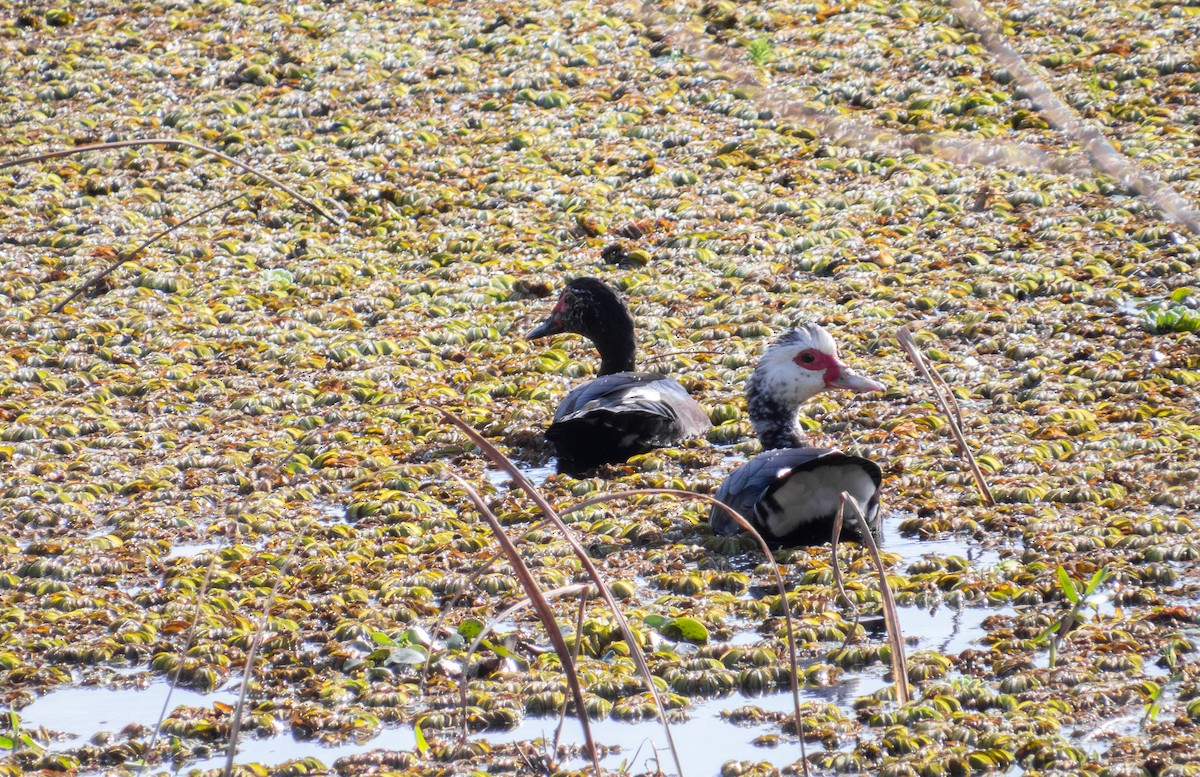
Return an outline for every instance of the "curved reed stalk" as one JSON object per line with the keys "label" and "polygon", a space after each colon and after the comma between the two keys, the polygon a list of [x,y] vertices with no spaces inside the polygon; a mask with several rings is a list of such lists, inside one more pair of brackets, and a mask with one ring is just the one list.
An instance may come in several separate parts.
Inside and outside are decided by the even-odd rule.
{"label": "curved reed stalk", "polygon": [[212,212],[228,205],[248,195],[248,192],[242,192],[207,208],[201,210],[189,216],[165,230],[158,233],[142,243],[132,250],[119,256],[117,260],[104,269],[87,280],[69,296],[54,306],[50,312],[54,314],[60,313],[72,301],[101,280],[126,263],[133,260],[140,253],[161,239],[168,236],[181,227]]}
{"label": "curved reed stalk", "polygon": [[803,732],[803,724],[799,694],[799,673],[793,624],[785,584],[777,562],[767,543],[748,521],[738,512],[713,496],[671,488],[649,488],[623,491],[594,497],[563,511],[563,515],[600,503],[646,494],[659,494],[701,499],[727,510],[741,528],[753,537],[766,557],[772,570],[781,599],[789,651],[790,682],[793,699],[796,729],[800,744],[804,775],[809,774]]}
{"label": "curved reed stalk", "polygon": [[279,569],[279,575],[265,603],[247,655],[237,702],[234,708],[224,770],[224,777],[233,777],[234,759],[250,681],[252,676],[254,662],[269,624],[269,613],[280,588],[286,577],[286,572],[298,547],[300,536],[293,538],[288,551]]}
{"label": "curved reed stalk", "polygon": [[558,627],[554,613],[536,580],[498,520],[485,501],[471,485],[454,470],[447,468],[447,472],[459,483],[492,530],[544,627],[562,665],[565,678],[575,700],[577,712],[585,736],[585,745],[597,775],[600,774],[599,754],[591,730],[581,686],[571,651]]}
{"label": "curved reed stalk", "polygon": [[1095,169],[1118,180],[1122,185],[1152,203],[1170,220],[1195,234],[1200,234],[1200,211],[1175,190],[1119,151],[1095,123],[1087,121],[1063,101],[1008,42],[996,24],[987,17],[983,9],[976,0],[951,0],[950,8],[965,27],[976,33],[989,53],[1010,73],[1050,125],[1084,147]]}
{"label": "curved reed stalk", "polygon": [[897,692],[897,702],[902,705],[907,704],[911,697],[908,681],[906,656],[902,632],[893,594],[886,578],[887,571],[874,538],[870,531],[861,507],[855,498],[847,492],[842,492],[839,498],[837,524],[841,523],[843,513],[846,503],[850,504],[859,523],[862,540],[873,560],[878,576],[882,611],[889,641],[894,682]]}
{"label": "curved reed stalk", "polygon": [[994,499],[962,431],[963,422],[960,408],[951,390],[945,382],[924,356],[907,327],[901,327],[896,333],[897,339],[921,374],[930,384],[938,401],[946,413],[951,430],[960,450],[967,462],[977,487],[986,505],[995,505]]}
{"label": "curved reed stalk", "polygon": [[435,409],[456,426],[498,466],[506,471],[512,479],[533,501],[564,537],[585,570],[598,587],[600,594],[609,608],[630,650],[630,654],[644,680],[648,690],[654,702],[680,777],[684,774],[667,718],[665,708],[653,682],[653,676],[625,616],[589,555],[562,520],[559,514],[513,462],[465,421],[452,412],[441,407],[425,406]]}
{"label": "curved reed stalk", "polygon": [[189,148],[207,155],[214,156],[279,188],[334,224],[340,226],[344,224],[344,220],[333,215],[276,177],[253,166],[215,150],[194,142],[182,139],[157,137],[109,142],[79,146],[73,148],[19,157],[0,162],[0,169],[87,152],[148,145],[171,146]]}

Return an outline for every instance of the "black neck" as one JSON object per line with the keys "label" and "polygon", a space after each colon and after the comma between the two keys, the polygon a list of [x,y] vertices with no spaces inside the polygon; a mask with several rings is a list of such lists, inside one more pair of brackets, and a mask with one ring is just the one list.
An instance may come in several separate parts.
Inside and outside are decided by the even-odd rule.
{"label": "black neck", "polygon": [[587,334],[593,342],[601,358],[599,374],[604,375],[633,370],[635,365],[636,343],[632,321],[624,320],[607,321],[605,327]]}
{"label": "black neck", "polygon": [[750,420],[764,450],[803,447],[804,441],[797,417],[798,407],[788,405],[770,397],[760,384],[758,374],[751,377],[746,390],[747,408]]}

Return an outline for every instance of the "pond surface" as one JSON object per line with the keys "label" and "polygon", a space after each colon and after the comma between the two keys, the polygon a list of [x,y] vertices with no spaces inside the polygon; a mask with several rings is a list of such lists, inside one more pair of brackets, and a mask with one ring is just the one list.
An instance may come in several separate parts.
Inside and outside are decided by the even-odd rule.
{"label": "pond surface", "polygon": [[[724,720],[721,713],[749,705],[770,712],[791,712],[794,706],[790,690],[757,697],[748,697],[738,693],[706,700],[694,700],[687,712],[687,720],[670,726],[684,772],[689,777],[716,775],[725,760],[766,761],[779,768],[795,763],[801,757],[799,746],[791,741],[772,748],[753,743],[763,735],[777,733],[777,726],[769,721],[759,725],[734,725]],[[1006,609],[973,608],[929,610],[911,606],[898,608],[909,652],[928,649],[953,655],[970,648],[981,649],[982,620]],[[673,767],[662,726],[654,722],[626,723],[609,719],[592,723],[593,736],[600,745],[621,747],[621,751],[601,760],[604,767],[615,769],[627,763],[634,772],[655,766],[655,750],[660,756],[663,769],[671,774]],[[970,541],[958,538],[927,540],[901,536],[897,528],[899,521],[894,518],[886,522],[883,548],[902,557],[900,568],[928,554],[965,557],[978,569],[985,569],[1000,560],[999,552],[979,549]],[[891,683],[883,678],[888,667],[877,665],[849,671],[833,686],[801,689],[801,699],[832,703],[847,711],[856,699],[872,694]],[[499,733],[490,732],[472,737],[496,743],[552,737],[557,719],[527,718],[513,730]],[[582,745],[583,739],[579,724],[568,720],[560,741]],[[731,643],[753,646],[758,640],[757,634],[736,634]],[[563,766],[583,766],[586,760],[580,759]],[[821,745],[809,743],[809,753]]]}
{"label": "pond surface", "polygon": [[[755,697],[739,694],[692,702],[685,719],[670,726],[686,775],[715,775],[722,762],[732,759],[766,761],[780,767],[794,763],[801,755],[794,742],[766,748],[753,740],[778,731],[774,723],[735,726],[722,718],[722,713],[750,705],[771,713],[791,711],[793,703],[790,691]],[[91,687],[64,688],[47,694],[19,712],[25,728],[45,727],[69,735],[68,746],[76,746],[101,731],[117,733],[132,723],[153,727],[163,714],[169,686],[157,680],[145,688],[119,689]],[[375,749],[412,751],[417,746],[411,726],[386,727],[374,738],[329,746],[316,741],[298,740],[289,734],[266,738],[243,738],[235,762],[271,764],[312,756],[330,767],[337,759]],[[969,648],[981,648],[982,620],[1007,608],[925,609],[907,606],[898,608],[909,652],[928,649],[952,655]],[[607,769],[628,766],[637,771],[654,762],[656,750],[664,760],[671,758],[662,726],[653,722],[627,723],[609,719],[592,723],[597,743],[621,749],[602,760]],[[957,556],[968,559],[976,569],[985,569],[1001,560],[997,551],[980,549],[963,538],[924,540],[898,534],[898,518],[885,521],[884,550],[900,556],[899,569],[926,555]],[[801,699],[826,701],[848,710],[855,700],[885,687],[885,666],[875,665],[847,672],[835,686],[803,689]],[[527,718],[510,731],[476,733],[472,738],[498,743],[552,738],[558,720],[554,717]],[[210,695],[178,687],[171,693],[168,712],[179,706],[210,707],[216,702],[235,704],[238,683],[233,681]],[[582,745],[582,731],[577,721],[567,720],[560,742]],[[209,759],[186,764],[181,772],[222,767],[226,758],[221,753]],[[173,548],[172,557],[215,549],[215,544]],[[734,644],[754,645],[760,637],[751,632],[735,635]],[[554,473],[551,466],[528,472],[535,484]],[[509,479],[503,472],[489,472],[489,479],[498,485]],[[331,508],[328,517],[337,521],[340,512]],[[665,771],[674,768],[668,760],[662,761]]]}
{"label": "pond surface", "polygon": [[[59,689],[43,696],[18,712],[25,728],[44,727],[67,736],[73,746],[100,732],[118,733],[131,723],[152,727],[158,722],[168,701],[169,685],[164,681],[158,680],[143,688],[77,687]],[[237,687],[206,694],[177,686],[170,694],[167,715],[180,706],[195,707],[210,707],[216,701],[234,705],[237,699]]]}
{"label": "pond surface", "polygon": [[[548,478],[557,473],[556,464],[551,463],[542,466],[532,467],[522,467],[521,471],[532,484],[540,488]],[[492,486],[499,487],[509,484],[512,480],[508,473],[494,468],[488,467],[484,472],[484,476]]]}
{"label": "pond surface", "polygon": [[172,546],[164,560],[168,560],[178,558],[191,558],[207,552],[219,550],[224,544],[217,542],[209,543],[184,544]]}

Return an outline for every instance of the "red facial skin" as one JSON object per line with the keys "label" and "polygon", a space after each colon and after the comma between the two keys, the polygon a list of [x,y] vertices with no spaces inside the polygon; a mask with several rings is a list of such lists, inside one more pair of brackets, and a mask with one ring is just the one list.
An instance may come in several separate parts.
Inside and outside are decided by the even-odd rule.
{"label": "red facial skin", "polygon": [[843,389],[858,393],[881,391],[886,390],[882,384],[858,374],[851,369],[835,355],[814,348],[810,348],[800,352],[793,360],[802,369],[822,372],[825,387],[829,389]]}
{"label": "red facial skin", "polygon": [[801,352],[794,358],[794,362],[803,369],[824,372],[824,381],[827,387],[835,387],[845,366],[837,357],[817,349],[810,348]]}

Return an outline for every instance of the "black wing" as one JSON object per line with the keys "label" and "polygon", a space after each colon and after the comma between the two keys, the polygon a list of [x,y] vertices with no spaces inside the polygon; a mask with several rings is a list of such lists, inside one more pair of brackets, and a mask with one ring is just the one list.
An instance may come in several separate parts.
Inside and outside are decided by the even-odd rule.
{"label": "black wing", "polygon": [[712,427],[707,414],[678,382],[656,373],[625,372],[599,377],[572,390],[558,407],[547,436],[555,445],[561,464],[570,469],[582,469],[602,463],[623,461],[633,455],[704,433]]}
{"label": "black wing", "polygon": [[[869,460],[828,449],[812,448],[792,448],[767,451],[740,466],[726,478],[715,496],[746,518],[764,538],[777,544],[800,545],[828,541],[831,534],[840,494],[844,490],[854,495],[864,510],[873,534],[878,534],[879,493],[882,477],[881,469]],[[740,527],[724,509],[714,506],[710,513],[710,523],[715,533],[729,535],[739,533]],[[847,511],[844,515],[844,537],[858,538],[857,523]]]}

